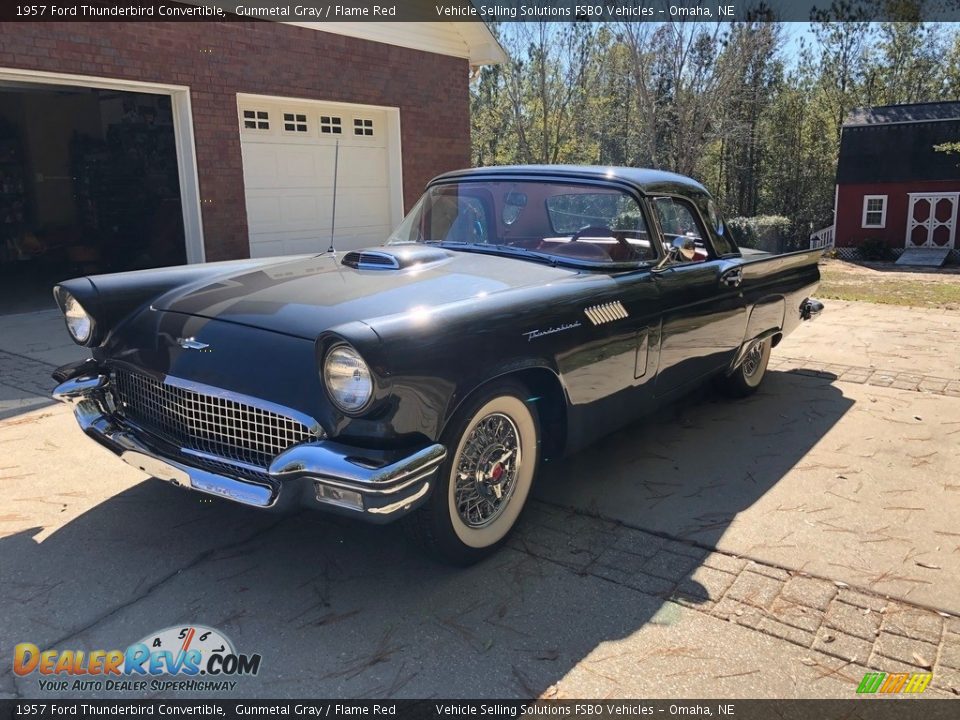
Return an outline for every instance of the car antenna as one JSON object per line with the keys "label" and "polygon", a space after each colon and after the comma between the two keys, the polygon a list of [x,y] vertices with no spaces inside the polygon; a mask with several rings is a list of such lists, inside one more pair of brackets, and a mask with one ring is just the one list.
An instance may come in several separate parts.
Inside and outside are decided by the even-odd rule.
{"label": "car antenna", "polygon": [[335,221],[338,172],[339,142],[339,138],[337,138],[335,148],[334,169],[333,184],[332,207],[331,222],[330,241],[330,245],[327,252],[336,255],[334,243]]}

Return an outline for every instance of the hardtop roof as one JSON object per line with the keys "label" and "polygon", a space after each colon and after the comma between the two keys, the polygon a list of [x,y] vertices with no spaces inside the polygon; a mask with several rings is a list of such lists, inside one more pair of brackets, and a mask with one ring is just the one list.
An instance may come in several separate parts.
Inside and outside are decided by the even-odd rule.
{"label": "hardtop roof", "polygon": [[610,180],[628,183],[645,195],[661,193],[676,193],[690,195],[710,195],[705,187],[691,178],[674,173],[655,169],[609,166],[564,165],[511,165],[509,166],[492,166],[466,169],[448,172],[435,177],[430,184],[463,179],[483,179],[498,180],[523,176],[557,180],[570,179]]}

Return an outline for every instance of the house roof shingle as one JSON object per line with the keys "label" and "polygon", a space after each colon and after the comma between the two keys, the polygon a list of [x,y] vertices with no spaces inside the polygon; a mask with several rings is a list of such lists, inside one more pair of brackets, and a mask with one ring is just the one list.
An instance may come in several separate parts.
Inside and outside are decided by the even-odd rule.
{"label": "house roof shingle", "polygon": [[927,103],[906,104],[857,108],[851,111],[844,123],[843,127],[851,127],[925,122],[960,119],[960,102],[931,102]]}

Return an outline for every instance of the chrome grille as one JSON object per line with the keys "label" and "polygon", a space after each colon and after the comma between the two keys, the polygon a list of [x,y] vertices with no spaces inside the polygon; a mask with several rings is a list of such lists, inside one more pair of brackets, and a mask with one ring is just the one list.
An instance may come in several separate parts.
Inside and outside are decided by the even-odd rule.
{"label": "chrome grille", "polygon": [[317,439],[321,435],[295,419],[226,397],[204,393],[163,382],[142,373],[119,369],[113,375],[118,411],[125,417],[152,433],[180,447],[238,462],[265,468],[275,456],[297,443]]}

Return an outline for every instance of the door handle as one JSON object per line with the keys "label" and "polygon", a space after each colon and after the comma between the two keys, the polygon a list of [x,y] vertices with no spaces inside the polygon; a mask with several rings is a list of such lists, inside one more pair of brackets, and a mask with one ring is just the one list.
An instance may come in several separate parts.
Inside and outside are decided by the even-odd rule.
{"label": "door handle", "polygon": [[735,269],[728,271],[721,276],[720,281],[721,285],[732,288],[739,287],[742,282],[742,268],[735,268]]}

